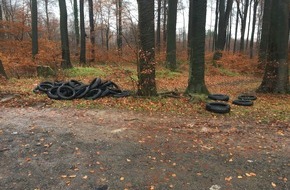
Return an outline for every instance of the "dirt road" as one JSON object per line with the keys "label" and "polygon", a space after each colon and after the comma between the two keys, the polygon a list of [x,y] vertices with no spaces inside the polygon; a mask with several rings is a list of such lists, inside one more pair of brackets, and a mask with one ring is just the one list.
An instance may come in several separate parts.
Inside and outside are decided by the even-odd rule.
{"label": "dirt road", "polygon": [[256,121],[247,120],[231,119],[227,115],[208,118],[198,115],[194,117],[181,117],[170,115],[139,113],[116,110],[92,110],[43,108],[1,108],[0,113],[0,186],[2,190],[9,189],[30,189],[67,189],[118,190],[122,189],[143,190],[155,189],[160,190],[174,189],[179,190],[254,190],[271,189],[288,190],[290,186],[290,132],[289,123],[269,123],[263,124]]}

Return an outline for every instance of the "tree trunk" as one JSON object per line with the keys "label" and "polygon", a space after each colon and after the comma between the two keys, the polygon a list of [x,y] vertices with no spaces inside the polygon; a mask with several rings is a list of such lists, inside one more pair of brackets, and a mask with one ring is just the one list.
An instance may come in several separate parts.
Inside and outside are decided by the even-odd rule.
{"label": "tree trunk", "polygon": [[220,0],[219,7],[219,19],[218,30],[218,34],[217,41],[215,49],[216,50],[214,54],[213,60],[219,60],[222,56],[221,50],[222,51],[223,51],[225,47],[226,39],[226,32],[229,20],[229,18],[232,8],[233,0],[227,0],[227,4],[225,9],[225,0]]}
{"label": "tree trunk", "polygon": [[188,85],[185,93],[192,94],[190,93],[208,94],[208,90],[205,84],[204,76],[205,70],[205,62],[204,58],[205,54],[205,33],[206,13],[207,1],[205,0],[194,0],[193,2],[192,15],[189,19],[191,22],[193,28],[194,28],[189,35],[191,35],[191,48],[190,63],[189,76]]}
{"label": "tree trunk", "polygon": [[161,48],[161,34],[160,36],[161,32],[161,0],[156,0],[158,1],[157,16],[157,29],[156,34],[157,32],[156,39],[156,49],[158,53],[160,52]]}
{"label": "tree trunk", "polygon": [[31,22],[32,30],[32,54],[33,60],[35,57],[38,53],[38,23],[37,2],[36,0],[32,0],[31,9],[31,20],[32,24]]}
{"label": "tree trunk", "polygon": [[289,78],[289,63],[287,62],[288,58],[288,54],[289,22],[288,18],[289,18],[288,0],[276,0],[272,2],[271,6],[272,8],[271,13],[270,24],[270,28],[268,46],[267,61],[264,75],[263,80],[258,90],[259,92],[276,93],[290,93]]}
{"label": "tree trunk", "polygon": [[[3,16],[2,15],[3,13],[2,8],[2,4],[0,4],[0,22],[4,21],[3,20]],[[3,32],[0,32],[0,40],[3,40],[4,38]],[[0,28],[1,31],[3,27],[1,23]]]}
{"label": "tree trunk", "polygon": [[139,20],[139,28],[140,34],[139,32],[140,44],[139,58],[138,69],[138,89],[137,94],[141,96],[153,96],[157,95],[157,92],[155,78],[155,59],[154,46],[155,42],[154,27],[154,0],[137,0],[138,4]]}
{"label": "tree trunk", "polygon": [[[188,60],[190,59],[190,55],[191,49],[190,51],[191,45],[191,35],[189,35],[190,34],[191,34],[193,29],[192,28],[192,23],[190,19],[189,19],[188,23],[188,43],[187,41],[188,45],[187,43],[188,49],[187,53],[188,55]],[[191,18],[192,18],[192,16],[193,10],[192,12],[193,6],[193,1],[191,0],[189,2],[189,18]]]}
{"label": "tree trunk", "polygon": [[91,55],[90,62],[94,62],[95,60],[95,37],[94,20],[93,3],[93,1],[92,0],[88,0],[89,6],[89,14],[90,30],[90,34],[91,50]]}
{"label": "tree trunk", "polygon": [[164,48],[166,43],[167,37],[167,30],[166,32],[167,26],[167,6],[168,0],[163,0],[163,12],[164,10],[163,15],[163,40]]}
{"label": "tree trunk", "polygon": [[79,30],[79,26],[78,13],[78,9],[77,0],[74,0],[73,6],[74,8],[74,22],[75,36],[77,47],[79,47],[80,37]]}
{"label": "tree trunk", "polygon": [[176,62],[176,28],[177,10],[177,4],[178,0],[170,0],[168,3],[168,14],[167,33],[167,39],[166,58],[166,67],[173,71],[176,70],[177,67]]}
{"label": "tree trunk", "polygon": [[236,14],[236,18],[235,31],[235,37],[234,42],[233,53],[235,54],[236,53],[237,43],[237,37],[238,31],[239,19],[239,15],[237,10]]}
{"label": "tree trunk", "polygon": [[253,57],[253,53],[254,37],[256,25],[256,21],[257,9],[259,1],[260,0],[254,0],[253,14],[252,29],[250,44],[250,56],[251,60]]}
{"label": "tree trunk", "polygon": [[67,19],[67,15],[66,2],[62,0],[59,0],[60,16],[60,25],[61,39],[62,55],[62,59],[61,66],[63,69],[72,68],[72,65],[70,60],[70,56],[69,43],[68,36]]}
{"label": "tree trunk", "polygon": [[272,9],[272,1],[274,0],[265,0],[264,5],[264,10],[262,26],[261,38],[260,42],[259,53],[259,63],[258,68],[260,69],[264,69],[266,65],[267,53],[268,43],[270,28],[270,21]]}
{"label": "tree trunk", "polygon": [[3,65],[2,60],[0,60],[0,75],[1,75],[7,79],[8,79],[8,77],[6,73]]}
{"label": "tree trunk", "polygon": [[237,2],[238,4],[237,9],[238,7],[238,12],[240,16],[241,22],[241,30],[240,47],[240,52],[243,52],[245,47],[244,48],[245,39],[244,41],[245,35],[246,23],[248,11],[249,4],[249,0],[245,0],[244,8],[241,12],[240,4],[238,0]]}
{"label": "tree trunk", "polygon": [[48,10],[48,0],[45,0],[45,9],[46,21],[47,35],[48,40],[51,40],[50,27],[49,13]]}
{"label": "tree trunk", "polygon": [[117,19],[118,17],[117,22],[117,41],[118,51],[119,55],[122,55],[122,8],[123,10],[122,4],[122,0],[117,0],[116,7],[117,5]]}
{"label": "tree trunk", "polygon": [[215,19],[214,34],[213,42],[212,51],[215,51],[218,37],[217,34],[218,36],[218,29],[219,13],[219,4],[220,0],[216,0],[216,4]]}
{"label": "tree trunk", "polygon": [[252,12],[251,13],[252,9],[252,5],[251,7],[252,3],[253,0],[250,0],[249,7],[249,12],[248,27],[247,34],[246,45],[245,49],[248,50],[249,44],[249,40],[250,30],[251,26],[250,28],[251,24],[251,20]]}
{"label": "tree trunk", "polygon": [[86,35],[85,31],[84,16],[84,0],[80,0],[79,2],[80,8],[80,27],[81,39],[80,56],[80,63],[81,65],[85,65],[86,63]]}

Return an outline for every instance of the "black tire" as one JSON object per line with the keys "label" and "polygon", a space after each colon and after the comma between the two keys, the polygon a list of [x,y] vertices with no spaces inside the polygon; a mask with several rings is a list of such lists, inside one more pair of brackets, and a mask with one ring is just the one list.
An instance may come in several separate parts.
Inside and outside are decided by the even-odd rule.
{"label": "black tire", "polygon": [[87,94],[85,98],[85,99],[90,100],[94,100],[101,97],[102,92],[101,89],[91,89]]}
{"label": "black tire", "polygon": [[252,106],[253,105],[253,101],[249,100],[239,99],[235,100],[232,102],[232,103],[236,105],[243,106]]}
{"label": "black tire", "polygon": [[57,95],[57,91],[58,87],[57,86],[52,88],[47,92],[47,96],[51,99],[59,100],[61,98]]}
{"label": "black tire", "polygon": [[96,78],[92,80],[89,86],[90,86],[90,89],[93,89],[98,88],[98,87],[101,83],[101,79],[100,78]]}
{"label": "black tire", "polygon": [[229,96],[228,95],[220,94],[211,94],[207,96],[209,97],[208,98],[213,100],[228,101],[229,100]]}
{"label": "black tire", "polygon": [[206,110],[211,112],[224,114],[225,113],[229,113],[230,111],[230,105],[226,103],[218,102],[210,102],[212,103],[207,103],[206,106]]}
{"label": "black tire", "polygon": [[43,82],[41,83],[37,86],[37,89],[42,92],[46,92],[45,93],[47,92],[54,86],[53,83],[49,82]]}
{"label": "black tire", "polygon": [[244,100],[255,100],[258,98],[254,95],[241,95],[237,97],[239,98],[237,99]]}
{"label": "black tire", "polygon": [[66,100],[70,100],[74,98],[75,96],[75,90],[71,87],[67,85],[63,85],[59,87],[58,86],[57,93],[57,94],[61,99]]}
{"label": "black tire", "polygon": [[82,98],[86,96],[90,89],[90,86],[86,85],[82,85],[82,86],[75,88],[76,94],[75,93],[75,98]]}
{"label": "black tire", "polygon": [[130,91],[122,91],[122,92],[115,94],[113,94],[113,97],[118,98],[127,97],[131,95]]}
{"label": "black tire", "polygon": [[68,82],[69,86],[70,86],[74,88],[78,87],[83,85],[83,83],[76,80],[71,80]]}

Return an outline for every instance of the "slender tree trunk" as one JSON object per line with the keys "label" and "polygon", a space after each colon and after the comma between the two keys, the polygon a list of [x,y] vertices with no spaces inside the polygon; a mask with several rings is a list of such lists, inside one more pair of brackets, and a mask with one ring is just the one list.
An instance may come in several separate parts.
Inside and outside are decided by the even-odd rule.
{"label": "slender tree trunk", "polygon": [[160,52],[161,48],[161,34],[160,36],[161,32],[161,0],[156,0],[158,1],[157,14],[157,29],[156,34],[157,32],[156,37],[156,49],[158,53]]}
{"label": "slender tree trunk", "polygon": [[215,19],[214,34],[213,42],[212,51],[215,51],[218,37],[217,34],[218,36],[218,30],[217,32],[218,28],[219,14],[219,4],[220,0],[216,0],[216,4]]}
{"label": "slender tree trunk", "polygon": [[[238,11],[240,16],[241,22],[241,30],[240,47],[240,52],[243,52],[245,48],[245,38],[244,40],[245,36],[246,23],[248,11],[249,5],[249,0],[245,0],[244,9],[241,11],[239,4],[241,3],[238,3]],[[239,2],[238,0],[237,2]]]}
{"label": "slender tree trunk", "polygon": [[265,68],[267,56],[268,41],[269,37],[270,27],[270,21],[272,9],[272,1],[274,0],[265,0],[264,5],[264,10],[262,26],[261,38],[259,50],[259,63],[258,68],[261,69]]}
{"label": "slender tree trunk", "polygon": [[230,14],[229,22],[228,29],[228,33],[226,45],[226,50],[229,51],[230,51],[231,47],[231,43],[232,29],[232,14]]}
{"label": "slender tree trunk", "polygon": [[163,12],[164,10],[163,15],[163,41],[164,47],[165,47],[167,39],[167,30],[166,32],[167,28],[167,5],[168,1],[167,3],[168,0],[163,0]]}
{"label": "slender tree trunk", "polygon": [[272,2],[271,9],[270,27],[268,47],[267,60],[263,80],[258,90],[259,92],[276,93],[290,93],[289,78],[289,73],[288,52],[289,28],[289,11],[288,7],[289,3],[288,0],[276,0]]}
{"label": "slender tree trunk", "polygon": [[46,22],[47,34],[48,40],[51,40],[50,27],[50,22],[48,8],[48,0],[45,0],[45,8]]}
{"label": "slender tree trunk", "polygon": [[253,57],[253,53],[254,41],[254,37],[256,25],[256,21],[257,9],[259,1],[258,0],[254,0],[253,14],[252,29],[251,37],[250,46],[250,56],[251,60]]}
{"label": "slender tree trunk", "polygon": [[188,35],[192,35],[191,44],[190,66],[189,73],[189,77],[187,89],[186,88],[186,93],[190,94],[194,93],[203,94],[207,94],[209,93],[207,88],[205,84],[204,74],[205,70],[205,62],[204,58],[205,54],[205,33],[206,13],[207,1],[205,0],[195,0],[193,5],[192,12],[193,10],[192,15],[189,19],[192,23],[192,27],[195,29],[191,31],[192,33]]}
{"label": "slender tree trunk", "polygon": [[66,2],[63,0],[59,0],[60,16],[60,27],[61,37],[62,55],[62,59],[61,66],[63,69],[72,68],[72,65],[70,59],[70,53],[68,36],[67,19],[67,15]]}
{"label": "slender tree trunk", "polygon": [[214,54],[213,60],[219,60],[222,56],[222,51],[224,50],[226,42],[226,31],[228,24],[230,15],[232,8],[233,0],[227,0],[227,5],[225,9],[225,0],[220,0],[219,9],[219,18],[218,33],[218,37],[216,45],[216,50]]}
{"label": "slender tree trunk", "polygon": [[252,9],[252,5],[251,7],[252,3],[252,0],[250,0],[249,7],[249,12],[248,27],[247,34],[246,45],[245,49],[248,50],[249,44],[249,39],[250,33],[251,23]]}
{"label": "slender tree trunk", "polygon": [[80,26],[81,40],[80,57],[80,63],[81,65],[85,65],[86,63],[86,35],[85,31],[84,16],[84,0],[80,0],[79,2],[80,8]]}
{"label": "slender tree trunk", "polygon": [[177,10],[177,1],[179,0],[170,0],[168,3],[168,14],[167,33],[167,39],[166,58],[166,67],[173,71],[176,70],[177,67],[176,62],[176,28]]}
{"label": "slender tree trunk", "polygon": [[78,11],[78,7],[77,0],[74,0],[73,6],[74,8],[74,22],[75,36],[77,47],[79,47],[80,40],[79,27]]}
{"label": "slender tree trunk", "polygon": [[238,31],[239,19],[239,15],[237,10],[236,14],[236,18],[235,31],[235,37],[234,42],[233,53],[235,54],[236,53],[237,43],[237,37]]}
{"label": "slender tree trunk", "polygon": [[[2,4],[0,4],[0,22],[4,21],[3,20],[3,17]],[[4,39],[4,35],[3,32],[0,32],[0,40],[3,40]],[[0,25],[0,29],[1,31],[3,27],[1,23]]]}
{"label": "slender tree trunk", "polygon": [[119,55],[122,55],[122,34],[123,36],[122,31],[122,8],[123,10],[122,5],[122,0],[117,0],[117,19],[118,17],[117,23],[118,21],[117,28],[117,41],[118,51]]}
{"label": "slender tree trunk", "polygon": [[37,6],[37,2],[36,0],[32,0],[31,9],[31,20],[32,24],[31,22],[32,30],[32,54],[33,60],[35,57],[38,53],[38,15],[37,10],[38,12]]}
{"label": "slender tree trunk", "polygon": [[138,4],[139,20],[139,28],[140,34],[139,32],[140,44],[139,58],[138,69],[138,89],[137,94],[141,96],[155,96],[157,93],[155,78],[155,59],[154,46],[155,42],[154,27],[154,0],[137,0]]}
{"label": "slender tree trunk", "polygon": [[95,24],[94,20],[93,3],[93,1],[92,0],[88,0],[89,6],[89,14],[90,30],[90,34],[91,50],[91,55],[90,62],[94,62],[95,60],[95,35],[94,22]]}
{"label": "slender tree trunk", "polygon": [[[189,19],[188,24],[188,43],[187,41],[188,45],[187,43],[188,49],[187,53],[188,55],[188,60],[190,59],[191,45],[191,37],[190,33],[191,34],[193,29],[192,27],[192,23],[190,19]],[[192,12],[193,6],[193,1],[191,0],[189,0],[189,18],[191,18],[192,18],[192,16],[193,10]]]}

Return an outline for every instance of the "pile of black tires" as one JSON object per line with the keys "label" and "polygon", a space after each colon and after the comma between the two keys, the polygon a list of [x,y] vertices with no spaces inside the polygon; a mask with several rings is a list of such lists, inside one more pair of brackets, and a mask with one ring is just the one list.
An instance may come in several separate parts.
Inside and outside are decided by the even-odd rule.
{"label": "pile of black tires", "polygon": [[121,90],[118,86],[118,85],[111,81],[103,81],[99,78],[95,78],[89,83],[91,84],[85,84],[81,82],[76,80],[72,80],[65,82],[52,82],[48,81],[42,82],[32,91],[36,93],[43,92],[41,93],[46,93],[49,98],[57,100],[67,100],[78,99],[85,98],[83,99],[93,100],[107,96],[111,96],[117,98],[130,96],[130,92],[128,91]]}
{"label": "pile of black tires", "polygon": [[[211,94],[207,96],[209,97],[208,98],[212,100],[215,100],[215,102],[211,102],[206,104],[206,110],[211,112],[218,113],[229,113],[231,109],[230,105],[228,103],[224,103],[230,100],[228,95],[220,94]],[[253,105],[253,101],[257,99],[258,98],[254,95],[245,95],[247,94],[238,96],[238,98],[233,101],[232,104],[238,105],[241,106],[251,106]]]}

